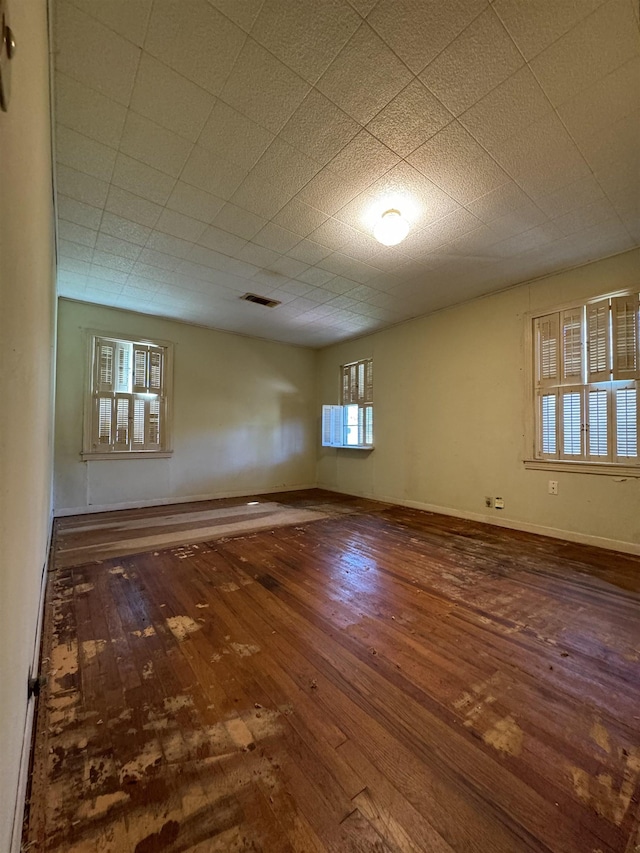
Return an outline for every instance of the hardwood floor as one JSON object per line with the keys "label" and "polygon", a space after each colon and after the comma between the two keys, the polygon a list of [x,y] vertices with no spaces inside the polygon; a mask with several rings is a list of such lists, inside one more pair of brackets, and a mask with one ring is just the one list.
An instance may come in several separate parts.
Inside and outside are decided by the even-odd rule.
{"label": "hardwood floor", "polygon": [[[25,850],[73,853],[265,851],[429,851],[433,853],[637,853],[640,849],[640,559],[479,524],[312,490],[260,498],[303,510],[324,505],[325,518],[238,537],[113,558],[91,551],[94,563],[56,568],[50,575],[43,656],[49,682],[40,702]],[[194,508],[145,510],[153,520]],[[60,543],[72,522],[59,522]]]}

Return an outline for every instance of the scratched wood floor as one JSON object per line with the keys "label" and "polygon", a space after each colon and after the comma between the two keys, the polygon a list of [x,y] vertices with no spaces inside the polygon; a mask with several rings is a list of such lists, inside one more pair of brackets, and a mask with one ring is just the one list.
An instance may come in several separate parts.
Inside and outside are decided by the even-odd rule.
{"label": "scratched wood floor", "polygon": [[212,853],[232,851],[429,851],[433,853],[636,853],[640,848],[638,803],[640,795],[640,559],[422,512],[312,491],[269,497],[300,508],[329,503],[338,511],[319,520],[214,542],[181,546],[51,571],[48,592],[43,656],[49,677],[39,707],[25,850],[106,853]]}

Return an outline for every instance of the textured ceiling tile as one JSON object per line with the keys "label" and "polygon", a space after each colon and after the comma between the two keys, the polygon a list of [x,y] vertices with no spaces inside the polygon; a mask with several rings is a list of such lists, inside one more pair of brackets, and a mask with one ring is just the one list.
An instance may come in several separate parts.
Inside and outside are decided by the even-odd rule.
{"label": "textured ceiling tile", "polygon": [[171,271],[175,271],[178,267],[180,263],[180,259],[152,249],[147,248],[143,248],[140,253],[138,260],[142,263],[152,266]]}
{"label": "textured ceiling tile", "polygon": [[271,219],[291,198],[290,191],[278,184],[274,184],[260,179],[250,173],[245,179],[233,195],[231,200],[239,206],[267,219]]}
{"label": "textured ceiling tile", "polygon": [[152,4],[152,0],[137,0],[133,2],[129,0],[108,0],[108,2],[95,2],[95,0],[72,0],[73,4],[84,12],[100,21],[107,27],[138,46],[142,46]]}
{"label": "textured ceiling tile", "polygon": [[324,166],[334,156],[356,135],[360,128],[359,124],[318,91],[313,88],[280,132],[280,137]]}
{"label": "textured ceiling tile", "polygon": [[157,221],[162,210],[161,206],[131,193],[121,188],[111,185],[104,209],[108,211],[142,225],[153,227]]}
{"label": "textured ceiling tile", "polygon": [[141,246],[119,238],[111,236],[103,232],[98,234],[95,246],[97,251],[108,253],[127,259],[134,261],[139,257],[141,250]]}
{"label": "textured ceiling tile", "polygon": [[531,202],[525,192],[510,180],[500,186],[466,205],[469,211],[486,223],[490,223],[493,220],[501,218]]}
{"label": "textured ceiling tile", "polygon": [[537,199],[536,204],[551,218],[555,218],[571,211],[589,204],[604,197],[603,190],[593,175],[589,175]]}
{"label": "textured ceiling tile", "polygon": [[253,166],[274,139],[273,133],[240,113],[218,99],[198,140],[198,145],[214,152],[218,155],[237,165],[249,168]]}
{"label": "textured ceiling tile", "polygon": [[112,178],[112,183],[117,186],[129,190],[135,194],[159,204],[165,204],[175,183],[174,178],[147,165],[120,153],[117,157]]}
{"label": "textured ceiling tile", "polygon": [[366,283],[378,273],[378,270],[360,261],[354,259],[342,253],[336,252],[319,262],[317,266],[341,276],[348,277],[359,283]]}
{"label": "textured ceiling tile", "polygon": [[583,141],[587,141],[637,110],[640,99],[640,55],[622,66],[558,108],[558,113],[565,126],[580,148]]}
{"label": "textured ceiling tile", "polygon": [[367,124],[367,130],[400,156],[405,157],[427,140],[452,120],[453,116],[418,79],[414,79],[385,107]]}
{"label": "textured ceiling tile", "polygon": [[109,190],[109,184],[106,182],[58,163],[56,167],[56,176],[57,190],[62,193],[85,203],[97,206],[103,206]]}
{"label": "textured ceiling tile", "polygon": [[97,233],[95,230],[61,219],[58,221],[58,233],[61,238],[76,243],[93,248],[96,241]]}
{"label": "textured ceiling tile", "polygon": [[[334,251],[340,250],[345,246],[348,241],[347,230],[343,222],[333,218],[329,218],[308,236],[311,240]],[[331,252],[327,252],[324,256],[326,257]]]}
{"label": "textured ceiling tile", "polygon": [[67,2],[60,2],[56,4],[55,53],[55,68],[122,105],[128,104],[140,55],[140,49]]}
{"label": "textured ceiling tile", "polygon": [[637,25],[628,0],[610,0],[531,61],[531,67],[553,105],[558,106],[588,87],[640,53]]}
{"label": "textured ceiling tile", "polygon": [[360,175],[366,179],[368,186],[399,162],[399,157],[366,130],[363,130],[343,148],[329,164],[330,171],[345,176],[348,180],[354,175]]}
{"label": "textured ceiling tile", "polygon": [[225,200],[229,200],[245,178],[246,170],[242,167],[233,164],[215,155],[213,152],[195,145],[180,176],[182,181],[204,190]]}
{"label": "textured ceiling tile", "polygon": [[104,181],[110,181],[116,157],[116,150],[108,147],[94,140],[67,128],[59,126],[56,133],[56,148],[57,160],[64,165],[71,167]]}
{"label": "textured ceiling tile", "polygon": [[253,238],[253,242],[277,252],[283,255],[299,242],[299,236],[296,234],[274,223],[269,223]]}
{"label": "textured ceiling tile", "polygon": [[199,245],[218,252],[229,255],[233,255],[238,252],[243,248],[247,241],[244,239],[214,226],[209,226],[197,241]]}
{"label": "textured ceiling tile", "polygon": [[305,237],[322,224],[328,218],[327,215],[297,199],[293,197],[273,218],[274,222],[303,237]]}
{"label": "textured ceiling tile", "polygon": [[493,220],[489,223],[492,231],[496,236],[496,241],[502,239],[519,234],[546,223],[548,218],[544,212],[536,205],[533,202],[529,201],[517,209]]}
{"label": "textured ceiling tile", "polygon": [[299,275],[307,269],[309,265],[298,260],[287,256],[281,256],[278,260],[269,265],[269,269],[286,276],[293,277]]}
{"label": "textured ceiling tile", "polygon": [[[308,269],[299,274],[299,280],[317,287],[320,287],[328,282],[333,276],[333,274],[314,266],[310,266]],[[327,298],[331,298],[331,294],[324,290]]]}
{"label": "textured ceiling tile", "polygon": [[[581,139],[579,147],[597,177],[611,168],[612,164],[619,164],[623,172],[629,173],[629,179],[640,176],[640,168],[637,157],[638,149],[640,142],[640,104],[635,112],[629,114],[618,121]],[[627,168],[630,163],[634,164],[631,169]]]}
{"label": "textured ceiling tile", "polygon": [[262,228],[266,225],[266,220],[259,216],[235,205],[227,202],[214,219],[212,224],[222,229],[247,240],[250,240]]}
{"label": "textured ceiling tile", "polygon": [[226,16],[248,33],[251,29],[261,7],[263,0],[235,0],[209,0],[209,2]]}
{"label": "textured ceiling tile", "polygon": [[102,210],[66,196],[59,194],[57,201],[57,211],[60,218],[96,230],[98,230],[102,216]]}
{"label": "textured ceiling tile", "polygon": [[153,230],[146,244],[148,248],[178,257],[186,258],[194,245],[188,241],[166,234]]}
{"label": "textured ceiling tile", "polygon": [[493,0],[493,7],[527,60],[532,58],[574,27],[582,19],[586,17],[605,1],[603,0],[579,0],[579,2],[560,2],[554,0]]}
{"label": "textured ceiling tile", "polygon": [[337,174],[325,167],[322,171],[317,174],[297,195],[297,199],[317,209],[329,216],[333,215],[353,198],[369,186],[370,182],[367,176],[359,175],[357,180]]}
{"label": "textured ceiling tile", "polygon": [[252,174],[257,179],[279,184],[293,195],[299,190],[320,170],[321,166],[301,152],[279,138],[276,138],[269,147],[252,170]]}
{"label": "textured ceiling tile", "polygon": [[166,207],[210,224],[225,204],[224,200],[205,191],[179,180],[175,185],[166,203]]}
{"label": "textured ceiling tile", "polygon": [[529,68],[525,66],[492,91],[459,117],[459,121],[474,138],[484,147],[489,149],[501,141],[514,135],[535,122],[551,117],[552,108],[538,83]]}
{"label": "textured ceiling tile", "polygon": [[144,246],[151,232],[150,228],[138,224],[106,211],[103,216],[100,228],[101,233],[139,245]]}
{"label": "textured ceiling tile", "polygon": [[70,258],[82,261],[91,261],[93,253],[93,249],[61,238],[58,241],[58,249],[60,257]]}
{"label": "textured ceiling tile", "polygon": [[553,223],[564,236],[576,233],[609,220],[618,216],[610,200],[603,198],[583,207],[579,208],[553,220]]}
{"label": "textured ceiling tile", "polygon": [[310,3],[305,0],[283,3],[279,0],[266,0],[251,31],[252,37],[307,81],[314,84],[360,24],[360,16],[343,0],[316,0]]}
{"label": "textured ceiling tile", "polygon": [[588,168],[578,150],[559,120],[554,114],[551,118],[535,123],[519,134],[492,148],[491,153],[502,166],[534,200],[553,191],[554,186],[568,184],[588,173]]}
{"label": "textured ceiling tile", "polygon": [[411,80],[412,76],[408,69],[368,25],[363,23],[317,83],[317,88],[343,110],[363,125],[368,122],[398,94]]}
{"label": "textured ceiling tile", "polygon": [[126,115],[126,108],[59,71],[55,80],[56,118],[57,122],[86,136],[113,148],[118,147]]}
{"label": "textured ceiling tile", "polygon": [[496,15],[490,7],[470,24],[419,76],[422,81],[454,115],[459,115],[515,72],[524,62],[523,58]]}
{"label": "textured ceiling tile", "polygon": [[249,38],[243,48],[232,74],[227,81],[222,92],[222,99],[228,104],[260,124],[274,132],[278,132],[298,107],[310,89],[308,84],[255,41]]}
{"label": "textured ceiling tile", "polygon": [[280,253],[274,251],[265,247],[256,244],[252,242],[248,242],[241,250],[238,254],[239,259],[247,262],[259,267],[267,267],[271,264],[275,263],[280,257]]}
{"label": "textured ceiling tile", "polygon": [[125,124],[120,145],[120,151],[125,154],[175,178],[180,174],[193,147],[191,142],[135,113],[129,111]]}
{"label": "textured ceiling tile", "polygon": [[155,225],[155,229],[164,233],[193,242],[197,241],[205,231],[206,224],[183,214],[165,208],[159,218]]}
{"label": "textured ceiling tile", "polygon": [[289,256],[308,264],[314,264],[331,254],[331,248],[325,246],[311,239],[303,239],[296,245],[287,252]]}
{"label": "textured ceiling tile", "polygon": [[410,156],[409,160],[416,168],[459,203],[466,204],[494,189],[507,181],[509,177],[503,170],[466,131],[458,122],[453,122]]}
{"label": "textured ceiling tile", "polygon": [[465,29],[488,5],[487,0],[449,0],[445,3],[440,0],[381,0],[366,19],[416,75]]}
{"label": "textured ceiling tile", "polygon": [[247,36],[240,28],[204,0],[189,0],[187,14],[185,14],[185,5],[174,0],[155,0],[144,47],[152,55],[213,94],[219,94]]}
{"label": "textured ceiling tile", "polygon": [[211,94],[146,53],[143,52],[132,95],[130,106],[132,110],[171,131],[193,142],[196,141],[213,107],[215,99]]}

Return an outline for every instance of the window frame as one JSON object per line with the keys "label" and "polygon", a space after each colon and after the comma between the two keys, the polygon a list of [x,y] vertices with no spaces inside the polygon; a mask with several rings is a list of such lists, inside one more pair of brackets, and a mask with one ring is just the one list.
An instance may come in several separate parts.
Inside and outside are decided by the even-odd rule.
{"label": "window frame", "polygon": [[[635,297],[640,305],[639,288],[633,287],[568,302],[525,314],[525,332],[524,336],[525,368],[524,404],[526,413],[524,467],[528,469],[618,476],[640,478],[640,450],[634,463],[624,456],[617,460],[615,409],[617,391],[634,384],[636,392],[637,410],[640,416],[640,363],[635,378],[614,379],[615,365],[606,377],[589,373],[587,345],[588,332],[583,341],[583,372],[578,382],[574,376],[563,377],[563,354],[562,318],[573,311],[582,310],[586,315],[586,324],[589,324],[589,307],[601,302],[619,299]],[[581,453],[574,459],[562,457],[563,430],[563,411],[561,403],[562,394],[580,390],[584,422],[591,391],[604,390],[607,394],[608,448],[607,460],[599,461],[590,452],[589,432],[583,427],[581,438]],[[539,367],[536,334],[536,321],[556,314],[559,320],[557,362],[558,378],[547,382],[539,380],[538,373]],[[543,455],[541,448],[541,436],[537,435],[541,427],[542,397],[547,395],[556,397],[556,417],[558,422],[555,454]],[[607,358],[610,364],[613,359],[608,348],[616,343],[613,320],[609,320],[606,346]],[[640,434],[640,418],[637,429]]]}
{"label": "window frame", "polygon": [[[84,342],[86,354],[83,411],[83,428],[82,449],[80,454],[82,461],[102,461],[120,459],[150,459],[169,458],[173,455],[172,438],[173,398],[173,366],[174,344],[169,341],[92,329],[85,329]],[[100,392],[94,383],[96,374],[95,357],[97,339],[127,343],[140,346],[163,350],[162,369],[162,393],[158,395],[165,415],[159,419],[162,426],[160,447],[140,450],[122,449],[100,450],[96,449],[94,440],[95,436],[96,399]],[[143,399],[141,390],[135,391],[133,383],[131,392],[123,392],[113,391],[113,399],[124,396],[128,399]]]}
{"label": "window frame", "polygon": [[[373,393],[373,356],[340,365],[340,405],[322,405],[321,432],[321,443],[323,447],[331,447],[352,450],[374,450],[373,438],[374,412]],[[347,432],[350,426],[357,426],[348,424],[348,410],[352,407],[357,407],[358,413],[357,423],[358,439],[366,439],[355,443],[347,443]],[[366,442],[369,431],[371,440]]]}

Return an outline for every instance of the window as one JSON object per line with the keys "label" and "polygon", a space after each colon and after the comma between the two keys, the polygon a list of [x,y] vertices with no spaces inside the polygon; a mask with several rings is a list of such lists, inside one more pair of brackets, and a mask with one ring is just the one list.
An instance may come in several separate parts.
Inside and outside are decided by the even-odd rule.
{"label": "window", "polygon": [[373,360],[369,358],[341,366],[341,405],[323,406],[322,439],[323,446],[346,447],[369,449],[373,447]]}
{"label": "window", "polygon": [[87,397],[85,419],[84,458],[113,458],[125,455],[167,455],[169,451],[168,408],[168,392],[170,388],[172,346],[168,344],[141,340],[130,340],[94,334],[90,336],[90,387]]}
{"label": "window", "polygon": [[638,452],[638,397],[640,385],[640,294],[636,293],[582,303],[533,319],[535,434],[535,460],[590,464],[590,468],[611,466],[640,467]]}

